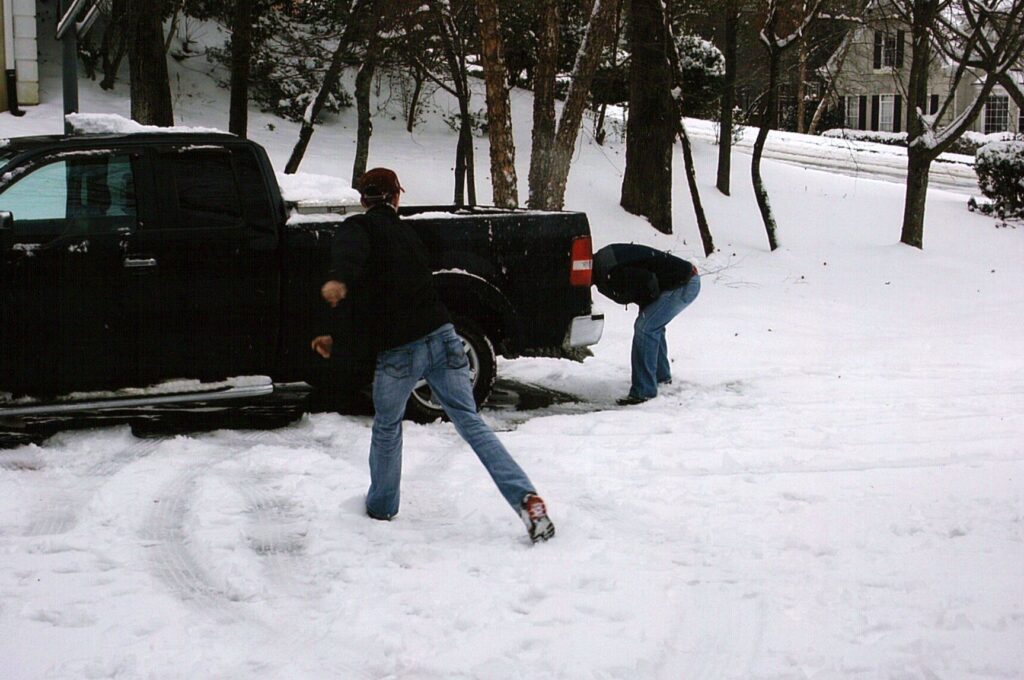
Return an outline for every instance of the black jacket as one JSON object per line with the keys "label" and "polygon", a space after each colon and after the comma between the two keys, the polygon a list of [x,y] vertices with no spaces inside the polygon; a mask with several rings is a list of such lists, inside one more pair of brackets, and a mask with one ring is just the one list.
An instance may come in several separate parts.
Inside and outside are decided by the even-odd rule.
{"label": "black jacket", "polygon": [[600,293],[621,304],[636,303],[642,308],[654,301],[662,292],[684,286],[697,271],[693,264],[664,252],[645,246],[633,244],[610,244],[595,253],[593,263],[593,281]]}
{"label": "black jacket", "polygon": [[356,215],[346,220],[337,231],[332,243],[329,279],[345,283],[349,290],[347,303],[356,342],[363,344],[375,353],[417,340],[452,320],[435,292],[426,249],[413,229],[402,222],[394,209],[386,205],[372,208],[364,214]]}

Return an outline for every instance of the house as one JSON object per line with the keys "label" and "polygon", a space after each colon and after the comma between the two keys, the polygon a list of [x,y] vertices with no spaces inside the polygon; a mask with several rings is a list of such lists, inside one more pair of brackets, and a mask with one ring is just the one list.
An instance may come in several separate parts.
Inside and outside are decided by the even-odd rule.
{"label": "house", "polygon": [[[891,12],[884,12],[884,2],[875,1],[868,8],[865,21],[851,29],[829,61],[819,72],[831,85],[832,92],[837,97],[844,128],[889,132],[904,132],[909,112],[905,95],[910,78],[911,44],[909,27],[891,19]],[[988,98],[981,113],[972,125],[972,129],[982,133],[1011,132],[1018,133],[1024,131],[1024,114],[1003,87],[997,86]],[[935,114],[956,83],[955,67],[936,54],[929,75],[929,114]],[[948,122],[969,108],[981,86],[979,78],[967,76],[961,80],[953,94],[953,106],[948,107],[940,123]],[[1018,83],[1024,83],[1024,67],[1012,74]]]}
{"label": "house", "polygon": [[[39,79],[36,12],[36,0],[2,0],[0,7],[0,61],[4,75],[0,80],[0,110],[9,110],[15,102],[20,105],[34,105],[39,103]],[[12,98],[11,94],[16,94],[16,99]]]}

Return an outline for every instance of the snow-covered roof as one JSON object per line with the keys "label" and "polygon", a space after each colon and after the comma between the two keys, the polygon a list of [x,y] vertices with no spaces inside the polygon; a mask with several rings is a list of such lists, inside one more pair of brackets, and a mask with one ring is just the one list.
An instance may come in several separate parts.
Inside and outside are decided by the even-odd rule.
{"label": "snow-covered roof", "polygon": [[78,113],[72,113],[65,117],[75,134],[130,134],[151,133],[174,134],[228,134],[221,130],[213,128],[182,126],[161,127],[141,124],[135,121],[116,114]]}

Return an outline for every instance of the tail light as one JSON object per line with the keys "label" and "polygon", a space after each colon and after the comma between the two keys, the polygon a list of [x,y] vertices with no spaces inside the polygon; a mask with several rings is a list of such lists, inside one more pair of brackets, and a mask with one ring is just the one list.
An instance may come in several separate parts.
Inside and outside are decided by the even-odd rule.
{"label": "tail light", "polygon": [[572,243],[571,254],[570,284],[575,287],[588,287],[592,285],[592,268],[593,264],[592,241],[590,236],[576,237]]}

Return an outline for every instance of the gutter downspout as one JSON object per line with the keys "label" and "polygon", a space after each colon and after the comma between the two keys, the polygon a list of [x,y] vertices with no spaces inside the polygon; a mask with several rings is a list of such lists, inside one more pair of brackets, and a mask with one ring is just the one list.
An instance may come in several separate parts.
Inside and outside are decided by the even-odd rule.
{"label": "gutter downspout", "polygon": [[5,57],[5,81],[8,95],[9,109],[10,113],[17,117],[25,116],[25,111],[19,109],[17,93],[17,84],[14,36],[13,5],[13,0],[3,0],[3,22]]}

